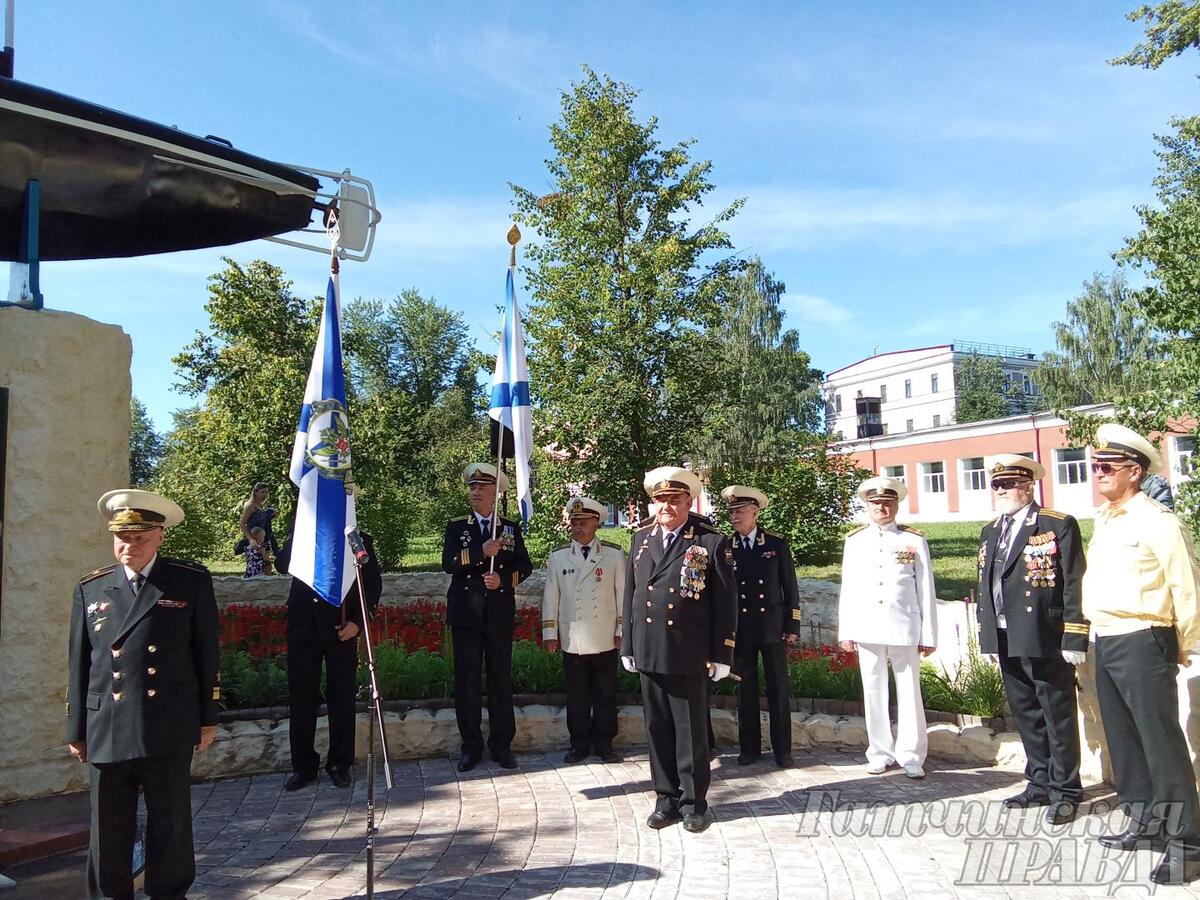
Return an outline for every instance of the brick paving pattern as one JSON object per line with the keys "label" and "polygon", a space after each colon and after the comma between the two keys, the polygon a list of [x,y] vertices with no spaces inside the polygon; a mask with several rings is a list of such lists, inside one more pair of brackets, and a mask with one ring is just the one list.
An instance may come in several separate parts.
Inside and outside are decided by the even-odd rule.
{"label": "brick paving pattern", "polygon": [[[912,781],[895,769],[881,777],[865,774],[861,755],[831,751],[796,754],[797,768],[780,771],[769,759],[741,768],[729,754],[716,762],[710,800],[717,824],[701,835],[688,834],[679,825],[655,832],[643,823],[654,806],[645,751],[629,753],[622,764],[564,766],[560,753],[519,755],[520,769],[508,772],[488,762],[462,776],[447,758],[394,763],[394,789],[385,795],[382,779],[377,783],[376,896],[382,898],[475,898],[597,900],[828,898],[1060,898],[1149,896],[1150,851],[1102,857],[1093,836],[1122,821],[1094,811],[1067,828],[1041,825],[1041,810],[1005,813],[998,802],[1023,786],[1014,773],[930,761],[924,781]],[[365,897],[365,777],[359,766],[353,789],[336,789],[326,780],[295,793],[282,792],[283,774],[196,784],[193,789],[198,878],[190,898],[215,900]],[[1156,897],[1200,897],[1200,884],[1186,888],[1159,888]]]}

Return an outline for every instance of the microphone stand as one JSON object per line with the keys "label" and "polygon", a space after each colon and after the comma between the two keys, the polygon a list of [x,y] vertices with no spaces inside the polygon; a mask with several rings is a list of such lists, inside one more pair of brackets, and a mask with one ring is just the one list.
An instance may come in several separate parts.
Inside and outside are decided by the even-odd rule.
{"label": "microphone stand", "polygon": [[376,726],[379,732],[385,779],[388,791],[392,789],[393,783],[388,754],[387,736],[384,723],[369,624],[370,617],[362,577],[362,564],[369,557],[364,552],[361,556],[354,554],[355,576],[363,622],[363,634],[368,662],[370,701],[369,707],[374,723],[368,730],[368,744],[366,760],[367,792],[367,876],[366,897],[370,900],[374,899],[374,839],[378,829],[375,824],[375,786],[374,739]]}

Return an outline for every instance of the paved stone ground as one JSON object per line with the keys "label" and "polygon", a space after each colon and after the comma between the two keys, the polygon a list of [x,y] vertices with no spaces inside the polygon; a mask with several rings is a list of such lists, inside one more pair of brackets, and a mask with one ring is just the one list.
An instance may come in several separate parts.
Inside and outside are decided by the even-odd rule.
{"label": "paved stone ground", "polygon": [[[1119,815],[1103,816],[1106,795],[1091,796],[1094,811],[1068,828],[1042,825],[1039,810],[1006,814],[998,802],[1022,786],[1014,773],[930,761],[924,781],[912,781],[896,770],[884,776],[866,775],[859,755],[829,751],[797,754],[798,768],[780,771],[768,760],[742,768],[727,754],[716,763],[710,799],[717,823],[704,834],[692,835],[675,826],[655,833],[643,824],[654,804],[645,752],[630,753],[623,764],[564,766],[559,755],[521,754],[519,770],[509,772],[488,763],[462,777],[448,758],[394,764],[395,787],[386,797],[379,783],[376,896],[382,898],[629,898],[633,900],[740,898],[939,898],[960,897],[1069,898],[1150,895],[1147,873],[1155,860],[1149,851],[1103,857],[1091,835],[1122,825]],[[353,790],[335,789],[326,781],[294,793],[282,792],[283,774],[194,785],[193,800],[199,874],[192,900],[361,897],[365,895],[365,777],[360,767]],[[1160,897],[1200,897],[1200,883],[1190,888],[1159,888]]]}

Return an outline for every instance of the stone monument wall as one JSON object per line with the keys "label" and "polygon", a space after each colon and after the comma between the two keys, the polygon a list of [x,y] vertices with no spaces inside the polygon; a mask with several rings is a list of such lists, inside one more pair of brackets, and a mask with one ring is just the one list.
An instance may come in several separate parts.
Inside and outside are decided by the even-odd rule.
{"label": "stone monument wall", "polygon": [[70,757],[65,745],[65,699],[70,601],[79,576],[112,560],[112,547],[94,503],[107,490],[128,485],[131,341],[121,328],[63,312],[0,307],[0,386],[9,390],[8,428],[4,479],[3,566],[0,572],[0,681],[5,692],[0,707],[0,802],[78,789],[86,786],[85,768]]}

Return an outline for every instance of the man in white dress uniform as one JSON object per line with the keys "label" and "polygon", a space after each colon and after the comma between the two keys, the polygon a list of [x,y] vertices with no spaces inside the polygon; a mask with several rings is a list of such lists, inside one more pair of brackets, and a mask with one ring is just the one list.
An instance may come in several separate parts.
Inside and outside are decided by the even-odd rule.
{"label": "man in white dress uniform", "polygon": [[567,722],[571,746],[563,760],[569,764],[580,763],[594,752],[604,763],[620,762],[620,757],[611,747],[617,731],[616,683],[617,652],[621,642],[621,612],[626,576],[626,555],[618,545],[595,539],[606,507],[592,498],[578,497],[569,501],[565,509],[573,540],[551,552],[542,602],[543,647],[551,652],[563,651],[567,701]]}
{"label": "man in white dress uniform", "polygon": [[[934,650],[936,643],[936,605],[934,581],[927,542],[921,532],[895,522],[899,503],[907,494],[903,482],[876,476],[861,483],[857,494],[867,505],[870,522],[850,532],[845,540],[839,608],[839,639],[844,649],[857,649],[863,684],[864,710],[868,731],[867,772],[880,775],[893,765],[900,765],[910,778],[923,778],[928,739],[920,689],[920,659]],[[894,739],[890,722],[887,669],[890,661],[897,689],[897,732]]]}

